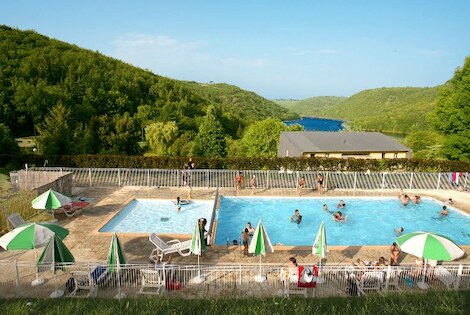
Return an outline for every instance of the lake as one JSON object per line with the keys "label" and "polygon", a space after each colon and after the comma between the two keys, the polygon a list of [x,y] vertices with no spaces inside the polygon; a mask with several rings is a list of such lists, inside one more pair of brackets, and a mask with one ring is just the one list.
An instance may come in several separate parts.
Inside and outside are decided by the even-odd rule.
{"label": "lake", "polygon": [[343,129],[342,125],[343,121],[341,120],[328,119],[309,117],[305,117],[296,120],[284,121],[284,123],[288,126],[295,124],[303,125],[305,131],[339,131]]}

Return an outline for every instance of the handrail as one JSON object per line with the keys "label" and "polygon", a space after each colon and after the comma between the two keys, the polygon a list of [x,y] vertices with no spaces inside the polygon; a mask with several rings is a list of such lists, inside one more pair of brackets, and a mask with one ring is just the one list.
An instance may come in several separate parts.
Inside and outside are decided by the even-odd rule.
{"label": "handrail", "polygon": [[[244,180],[242,186],[249,187],[250,179],[256,174],[256,188],[267,189],[295,189],[300,175],[306,179],[305,189],[316,189],[316,178],[320,173],[325,179],[324,184],[326,189],[373,190],[423,189],[432,190],[468,190],[470,185],[468,178],[468,173],[460,172],[435,173],[397,172],[362,172],[300,171],[293,172],[288,170],[242,170]],[[37,167],[28,169],[31,171],[72,172],[74,186],[84,187],[88,186],[105,187],[138,186],[161,187],[181,187],[181,170],[175,169],[140,169],[118,168],[80,168],[58,167]],[[235,178],[239,171],[233,170],[192,169],[189,178],[189,184],[195,188],[235,188]]]}

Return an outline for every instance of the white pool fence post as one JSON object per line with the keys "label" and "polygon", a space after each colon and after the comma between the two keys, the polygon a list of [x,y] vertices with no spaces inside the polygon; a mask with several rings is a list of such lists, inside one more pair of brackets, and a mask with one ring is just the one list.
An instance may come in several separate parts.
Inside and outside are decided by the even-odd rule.
{"label": "white pool fence post", "polygon": [[441,174],[439,171],[438,176],[437,185],[436,190],[439,190],[440,186]]}
{"label": "white pool fence post", "polygon": [[19,272],[17,262],[17,260],[14,260],[15,271],[16,277],[15,279],[16,283],[16,287],[19,287]]}
{"label": "white pool fence post", "polygon": [[382,173],[382,185],[381,183],[382,189],[385,189],[385,179],[386,173]]}
{"label": "white pool fence post", "polygon": [[388,265],[387,268],[386,272],[385,285],[385,290],[387,293],[389,285],[389,281],[391,274],[391,265]]}
{"label": "white pool fence post", "polygon": [[211,186],[211,179],[210,181],[211,177],[210,174],[210,170],[206,170],[207,187],[209,189]]}
{"label": "white pool fence post", "polygon": [[91,168],[88,169],[89,173],[89,179],[90,187],[92,187],[92,179]]}
{"label": "white pool fence post", "polygon": [[118,181],[118,187],[121,187],[121,181],[120,172],[120,168],[117,169]]}
{"label": "white pool fence post", "polygon": [[270,171],[268,171],[270,170],[266,171],[266,188],[269,189],[270,189]]}
{"label": "white pool fence post", "polygon": [[463,265],[461,264],[459,264],[457,275],[457,279],[454,285],[454,288],[452,289],[458,290],[460,286],[461,279],[463,270]]}
{"label": "white pool fence post", "polygon": [[326,172],[325,177],[325,182],[323,186],[325,189],[326,187],[326,191],[328,191],[328,184],[329,172]]}
{"label": "white pool fence post", "polygon": [[242,267],[243,266],[239,265],[239,285],[243,284],[242,283]]}
{"label": "white pool fence post", "polygon": [[468,189],[467,188],[468,173],[469,172],[466,172],[464,186],[464,190]]}
{"label": "white pool fence post", "polygon": [[412,189],[413,181],[413,177],[414,173],[412,172],[410,177],[409,186],[410,191]]}
{"label": "white pool fence post", "polygon": [[355,191],[356,190],[357,176],[357,172],[355,172],[354,175],[353,190]]}

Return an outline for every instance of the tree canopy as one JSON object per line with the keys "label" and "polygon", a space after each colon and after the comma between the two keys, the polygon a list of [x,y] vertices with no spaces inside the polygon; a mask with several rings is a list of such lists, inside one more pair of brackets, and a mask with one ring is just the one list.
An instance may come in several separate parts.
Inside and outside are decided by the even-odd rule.
{"label": "tree canopy", "polygon": [[444,157],[451,160],[470,160],[470,57],[467,57],[463,67],[456,70],[452,79],[439,90],[436,106],[432,120],[435,128],[441,134],[445,136],[443,146],[441,152]]}

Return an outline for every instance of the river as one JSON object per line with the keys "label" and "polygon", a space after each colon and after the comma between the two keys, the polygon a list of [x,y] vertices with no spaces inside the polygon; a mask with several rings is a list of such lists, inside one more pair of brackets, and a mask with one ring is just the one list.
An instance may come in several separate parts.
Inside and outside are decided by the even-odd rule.
{"label": "river", "polygon": [[309,117],[305,117],[296,120],[284,121],[285,124],[289,126],[294,124],[298,124],[303,126],[305,131],[339,131],[344,129],[342,125],[344,121],[340,120],[329,119]]}

